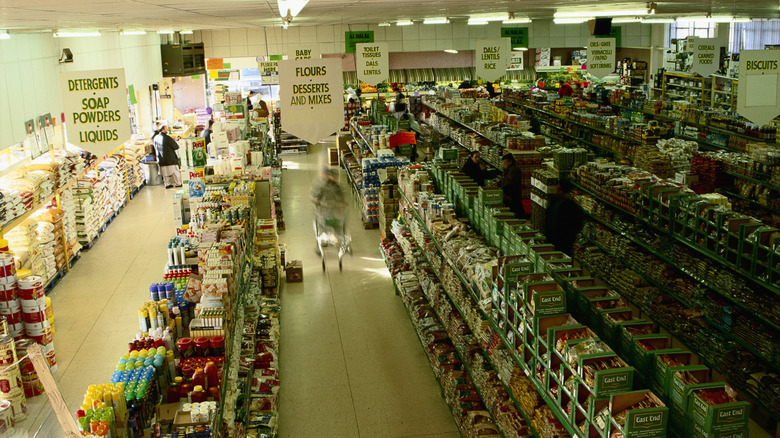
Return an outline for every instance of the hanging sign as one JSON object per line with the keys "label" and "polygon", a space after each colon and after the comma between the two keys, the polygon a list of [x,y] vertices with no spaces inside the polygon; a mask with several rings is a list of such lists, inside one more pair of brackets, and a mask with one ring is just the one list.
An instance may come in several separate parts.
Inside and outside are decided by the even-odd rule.
{"label": "hanging sign", "polygon": [[385,41],[375,43],[360,43],[356,44],[356,63],[357,75],[359,82],[374,85],[384,82],[389,79],[389,54],[388,45]]}
{"label": "hanging sign", "polygon": [[522,47],[527,49],[529,42],[529,27],[501,27],[501,37],[511,38],[511,45],[512,49]]}
{"label": "hanging sign", "polygon": [[764,125],[780,114],[780,50],[742,50],[740,54],[739,67],[739,92],[737,96],[737,112],[749,120],[759,125]]}
{"label": "hanging sign", "polygon": [[315,58],[320,58],[320,52],[318,46],[314,45],[298,44],[290,47],[288,54],[288,59],[293,60],[310,59]]}
{"label": "hanging sign", "polygon": [[278,71],[278,62],[283,59],[281,55],[272,55],[270,56],[258,56],[256,59],[258,63],[258,71],[262,77],[262,84],[265,85],[279,84]]}
{"label": "hanging sign", "polygon": [[598,78],[602,78],[614,72],[615,70],[615,60],[616,42],[615,38],[591,38],[588,40],[587,67],[587,71],[592,75]]}
{"label": "hanging sign", "polygon": [[498,79],[504,75],[510,64],[511,58],[511,38],[498,38],[496,39],[484,39],[476,41],[475,63],[477,76],[489,81],[493,81]]}
{"label": "hanging sign", "polygon": [[128,103],[124,69],[108,69],[104,70],[65,72],[60,73],[61,90],[67,128],[67,140],[74,145],[87,150],[100,157],[107,154],[132,136],[128,112]]}
{"label": "hanging sign", "polygon": [[719,53],[720,49],[716,38],[703,38],[693,37],[692,42],[689,46],[693,52],[691,71],[705,77],[712,75],[719,69],[720,59]]}
{"label": "hanging sign", "polygon": [[338,58],[323,58],[325,59],[289,60],[279,62],[279,95],[282,118],[282,129],[287,132],[311,143],[315,143],[341,129],[344,124],[342,59]]}
{"label": "hanging sign", "polygon": [[346,31],[345,34],[345,53],[355,53],[356,49],[356,44],[359,43],[374,42],[374,31]]}

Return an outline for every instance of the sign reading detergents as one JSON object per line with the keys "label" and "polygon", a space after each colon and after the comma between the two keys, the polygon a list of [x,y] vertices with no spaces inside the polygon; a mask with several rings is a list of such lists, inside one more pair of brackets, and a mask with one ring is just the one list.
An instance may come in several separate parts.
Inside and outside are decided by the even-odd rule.
{"label": "sign reading detergents", "polygon": [[780,50],[742,50],[740,54],[739,69],[739,92],[737,96],[737,112],[749,120],[759,125],[764,125],[780,114]]}
{"label": "sign reading detergents", "polygon": [[511,62],[511,38],[499,38],[497,39],[485,39],[476,41],[475,63],[477,76],[489,81],[493,81],[498,79],[504,75]]}
{"label": "sign reading detergents", "polygon": [[587,71],[594,76],[598,78],[602,78],[614,72],[615,70],[615,62],[616,38],[591,38],[588,40],[587,67]]}
{"label": "sign reading detergents", "polygon": [[101,157],[107,154],[130,138],[131,134],[124,69],[110,69],[88,71],[66,72],[60,73],[61,89],[67,126],[68,141]]}
{"label": "sign reading detergents", "polygon": [[375,43],[360,43],[356,44],[356,60],[357,76],[360,82],[372,85],[376,85],[389,79],[389,56],[388,45],[385,41]]}
{"label": "sign reading detergents", "polygon": [[279,95],[282,118],[282,129],[287,132],[311,143],[315,143],[339,130],[344,124],[342,62],[340,58],[326,58],[324,59],[288,60],[279,62],[279,74],[280,80]]}

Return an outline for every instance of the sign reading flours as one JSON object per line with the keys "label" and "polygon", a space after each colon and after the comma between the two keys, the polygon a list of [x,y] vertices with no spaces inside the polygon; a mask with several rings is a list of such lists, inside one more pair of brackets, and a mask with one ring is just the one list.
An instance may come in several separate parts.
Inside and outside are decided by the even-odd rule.
{"label": "sign reading flours", "polygon": [[691,69],[694,72],[706,78],[717,71],[720,63],[719,52],[720,48],[715,38],[710,38],[688,37],[691,42],[688,46],[693,48],[693,59]]}
{"label": "sign reading flours", "polygon": [[493,81],[498,79],[505,74],[511,62],[511,38],[499,38],[497,39],[485,39],[476,41],[475,63],[477,76],[489,81]]}
{"label": "sign reading flours", "polygon": [[360,43],[356,44],[356,60],[357,76],[360,82],[375,85],[385,81],[389,79],[389,58],[388,45],[385,41],[375,43]]}
{"label": "sign reading flours", "polygon": [[749,120],[759,125],[764,125],[780,114],[780,50],[742,50],[740,54],[739,71],[739,92],[737,96],[737,112]]}
{"label": "sign reading flours", "polygon": [[288,60],[279,62],[279,75],[280,79],[279,96],[282,119],[282,129],[287,132],[311,143],[315,143],[339,130],[344,124],[342,62],[340,58],[326,58],[324,59]]}
{"label": "sign reading flours", "polygon": [[128,114],[128,103],[124,69],[110,69],[60,73],[61,88],[69,142],[102,157],[130,138],[131,130]]}
{"label": "sign reading flours", "polygon": [[316,58],[320,58],[320,53],[319,49],[316,45],[312,44],[297,44],[290,47],[288,51],[288,59],[292,60],[296,60]]}
{"label": "sign reading flours", "polygon": [[590,38],[588,41],[587,66],[587,71],[594,76],[598,78],[602,78],[614,72],[615,70],[615,58],[616,42],[615,38]]}

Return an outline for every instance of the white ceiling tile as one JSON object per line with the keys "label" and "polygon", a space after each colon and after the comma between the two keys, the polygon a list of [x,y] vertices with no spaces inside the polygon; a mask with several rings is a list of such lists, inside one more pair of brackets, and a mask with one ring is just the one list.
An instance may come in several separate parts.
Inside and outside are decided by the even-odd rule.
{"label": "white ceiling tile", "polygon": [[334,32],[334,26],[317,26],[317,41],[321,43],[326,43],[335,41]]}
{"label": "white ceiling tile", "polygon": [[426,25],[422,24],[418,25],[412,26],[418,28],[419,32],[419,38],[422,40],[436,40],[436,27],[444,25]]}
{"label": "white ceiling tile", "polygon": [[247,28],[238,28],[236,29],[229,29],[229,43],[231,46],[236,45],[247,45]]}
{"label": "white ceiling tile", "polygon": [[386,41],[399,41],[403,40],[403,35],[402,28],[395,26],[385,27],[385,37]]}
{"label": "white ceiling tile", "polygon": [[230,37],[229,30],[213,30],[211,34],[212,41],[212,45],[222,47],[230,45]]}
{"label": "white ceiling tile", "polygon": [[313,43],[317,41],[317,34],[316,27],[300,27],[300,43]]}
{"label": "white ceiling tile", "polygon": [[415,52],[420,51],[420,40],[414,39],[405,39],[403,42],[403,51],[406,52]]}
{"label": "white ceiling tile", "polygon": [[319,45],[320,53],[323,54],[340,53],[341,51],[342,50],[337,50],[334,43],[330,42],[325,42],[327,43],[320,43]]}
{"label": "white ceiling tile", "polygon": [[247,46],[245,45],[232,45],[230,49],[231,55],[231,57],[245,57],[249,56],[248,53]]}
{"label": "white ceiling tile", "polygon": [[424,39],[419,41],[419,51],[432,51],[436,50],[436,46],[437,42],[436,40],[428,40]]}

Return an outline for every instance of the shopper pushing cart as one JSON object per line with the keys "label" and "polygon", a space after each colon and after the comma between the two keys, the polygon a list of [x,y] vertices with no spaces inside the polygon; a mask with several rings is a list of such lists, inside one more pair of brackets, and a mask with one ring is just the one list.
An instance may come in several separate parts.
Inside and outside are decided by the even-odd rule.
{"label": "shopper pushing cart", "polygon": [[337,173],[332,169],[326,167],[323,171],[322,180],[315,189],[312,195],[315,212],[315,234],[317,242],[317,253],[321,256],[323,271],[325,267],[325,253],[324,248],[328,246],[337,246],[339,250],[339,268],[342,269],[342,258],[345,253],[351,253],[351,238],[347,229],[347,202],[343,191],[336,179]]}

